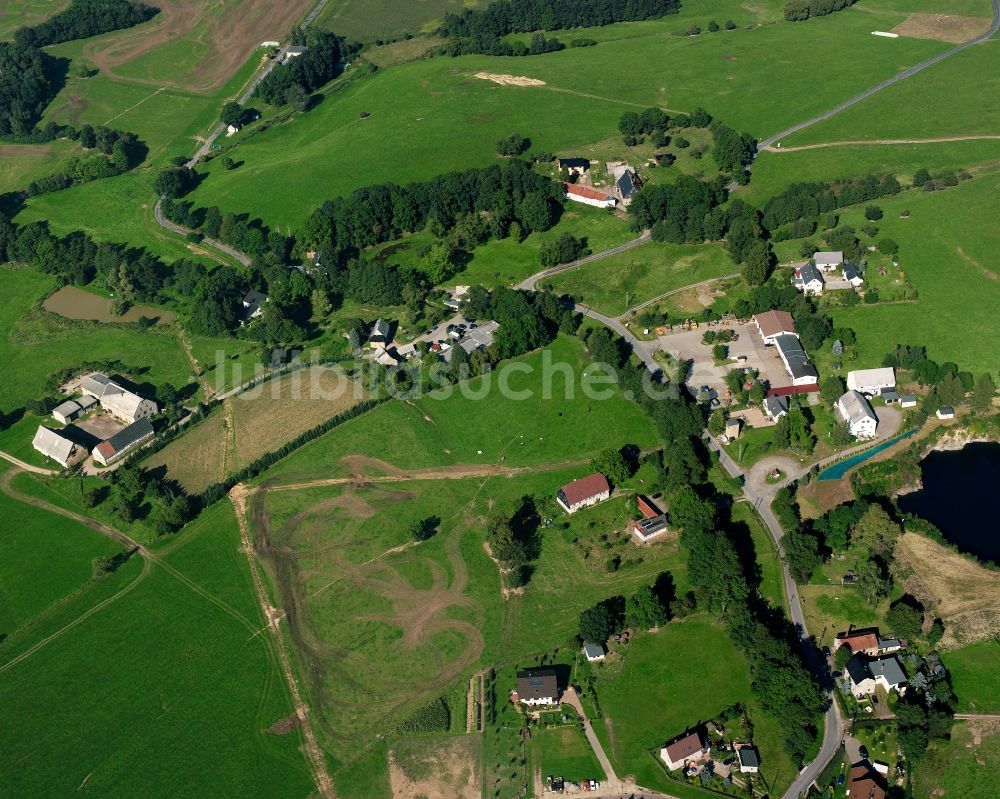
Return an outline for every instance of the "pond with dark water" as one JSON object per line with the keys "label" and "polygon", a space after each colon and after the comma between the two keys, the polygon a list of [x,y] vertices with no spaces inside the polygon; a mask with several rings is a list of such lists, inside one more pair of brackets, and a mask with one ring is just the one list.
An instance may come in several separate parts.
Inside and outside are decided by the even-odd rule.
{"label": "pond with dark water", "polygon": [[972,443],[960,450],[931,452],[921,463],[923,489],[899,497],[899,505],[904,511],[913,513],[935,524],[947,540],[980,559],[1000,563],[1000,458],[1000,443]]}

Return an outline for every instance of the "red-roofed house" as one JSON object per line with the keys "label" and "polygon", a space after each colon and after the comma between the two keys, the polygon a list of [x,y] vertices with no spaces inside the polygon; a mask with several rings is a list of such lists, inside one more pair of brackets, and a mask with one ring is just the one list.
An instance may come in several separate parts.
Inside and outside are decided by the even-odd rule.
{"label": "red-roofed house", "polygon": [[611,489],[606,477],[600,473],[596,473],[574,481],[562,487],[557,493],[556,497],[557,501],[568,513],[572,513],[582,508],[591,506],[609,498]]}
{"label": "red-roofed house", "polygon": [[602,208],[613,207],[617,204],[617,199],[613,196],[604,192],[585,186],[567,183],[565,185],[567,199],[589,205]]}
{"label": "red-roofed house", "polygon": [[849,775],[849,780],[844,793],[852,799],[885,799],[886,793],[882,777],[872,769],[864,762],[853,765]]}
{"label": "red-roofed house", "polygon": [[709,749],[699,730],[684,734],[661,748],[660,756],[670,771],[681,769],[688,761],[700,761],[709,753]]}
{"label": "red-roofed house", "polygon": [[874,657],[899,651],[903,646],[897,638],[886,638],[881,635],[877,627],[851,629],[837,634],[834,641],[834,652],[842,646],[847,646],[853,654],[861,653]]}

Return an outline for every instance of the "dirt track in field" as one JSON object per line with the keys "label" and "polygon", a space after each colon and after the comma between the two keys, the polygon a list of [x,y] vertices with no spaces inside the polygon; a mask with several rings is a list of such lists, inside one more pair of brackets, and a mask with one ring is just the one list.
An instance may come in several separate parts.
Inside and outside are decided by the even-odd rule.
{"label": "dirt track in field", "polygon": [[[218,0],[157,0],[156,5],[161,11],[149,24],[99,38],[85,45],[82,54],[106,75],[129,82],[171,86],[197,93],[212,92],[223,86],[264,40],[281,40],[313,4],[313,0],[284,0],[278,3],[267,0],[245,0],[235,3]],[[147,80],[118,75],[116,69],[149,53],[166,44],[181,39],[190,39],[203,54],[184,74],[171,72],[170,79]]]}

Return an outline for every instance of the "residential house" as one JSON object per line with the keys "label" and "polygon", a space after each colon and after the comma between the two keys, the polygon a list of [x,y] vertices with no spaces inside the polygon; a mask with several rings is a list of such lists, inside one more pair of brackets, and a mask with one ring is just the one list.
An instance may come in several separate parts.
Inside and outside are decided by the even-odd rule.
{"label": "residential house", "polygon": [[876,437],[878,422],[878,418],[867,399],[859,391],[848,391],[836,402],[836,408],[846,422],[849,432],[858,439],[869,439]]}
{"label": "residential house", "polygon": [[286,47],[283,63],[288,63],[289,61],[302,55],[309,49],[305,46],[293,46]]}
{"label": "residential house", "polygon": [[639,179],[637,174],[632,168],[626,168],[616,180],[616,187],[624,205],[630,204],[634,194],[638,189],[640,185]]}
{"label": "residential house", "polygon": [[899,401],[900,407],[905,409],[912,408],[917,406],[917,398],[915,394],[900,395]]}
{"label": "residential house", "polygon": [[368,336],[368,342],[370,347],[384,349],[386,345],[390,344],[392,339],[391,334],[391,326],[389,322],[383,319],[378,319],[374,324]]}
{"label": "residential house", "polygon": [[778,336],[785,335],[797,335],[793,317],[787,311],[777,310],[773,310],[753,315],[753,321],[765,345],[774,345]]}
{"label": "residential house", "polygon": [[618,200],[613,196],[605,192],[601,191],[585,186],[567,183],[565,184],[566,198],[569,200],[596,207],[606,208],[613,207],[617,204]]}
{"label": "residential house", "polygon": [[526,705],[551,705],[558,704],[560,694],[556,672],[554,668],[530,668],[517,673],[516,701]]}
{"label": "residential house", "polygon": [[688,761],[700,761],[709,754],[709,747],[702,734],[701,730],[696,730],[684,734],[663,746],[660,751],[660,757],[671,772],[683,768]]}
{"label": "residential house", "polygon": [[807,295],[822,295],[825,285],[825,281],[821,272],[814,264],[810,262],[800,267],[795,268],[794,275],[791,282],[796,289]]}
{"label": "residential house", "polygon": [[267,295],[254,291],[249,291],[243,298],[242,303],[244,310],[241,324],[245,324],[260,316],[262,312],[262,307],[268,300]]}
{"label": "residential house", "polygon": [[68,467],[70,463],[78,459],[84,452],[75,443],[57,431],[40,425],[32,441],[33,448],[45,456],[53,460],[63,467]]}
{"label": "residential house", "polygon": [[848,262],[843,265],[842,270],[842,275],[843,279],[856,289],[860,287],[864,282],[864,280],[857,268],[852,264]]}
{"label": "residential house", "polygon": [[942,405],[937,409],[936,413],[937,419],[946,420],[953,419],[955,416],[955,412],[953,407],[949,405]]}
{"label": "residential house", "polygon": [[398,366],[401,360],[395,348],[386,348],[379,346],[374,353],[375,361],[383,366],[392,367]]}
{"label": "residential house", "polygon": [[231,137],[242,129],[240,125],[228,124],[226,130],[226,137]]}
{"label": "residential house", "polygon": [[609,498],[611,489],[606,477],[600,473],[595,473],[588,476],[574,481],[560,488],[556,495],[557,502],[569,513],[573,513],[582,508],[592,506]]}
{"label": "residential house", "polygon": [[845,263],[844,256],[842,251],[819,251],[814,254],[813,259],[813,264],[820,270],[826,272],[834,271],[839,266]]}
{"label": "residential house", "polygon": [[900,400],[898,393],[894,390],[889,389],[882,392],[880,396],[886,405],[894,404],[898,404]]}
{"label": "residential house", "polygon": [[[113,382],[105,374],[93,373],[80,380],[79,389],[84,395],[99,403],[103,409],[125,422],[130,424],[139,419],[147,418],[156,414],[159,410],[158,404],[153,400],[141,396]],[[88,409],[93,406],[94,402],[85,404]],[[85,403],[82,397],[77,403]]]}
{"label": "residential house", "polygon": [[894,369],[890,367],[882,367],[870,369],[856,370],[848,372],[846,383],[849,390],[857,391],[865,395],[874,396],[895,389],[896,383]]}
{"label": "residential house", "polygon": [[902,645],[898,638],[884,638],[877,627],[868,627],[866,628],[853,628],[837,634],[833,643],[833,648],[836,652],[841,646],[847,646],[853,654],[862,654],[872,657],[893,653],[901,649]]}
{"label": "residential house", "polygon": [[154,430],[148,419],[142,418],[97,445],[93,451],[94,460],[99,464],[108,465],[119,459],[154,435]]}
{"label": "residential house", "polygon": [[626,530],[627,534],[634,536],[637,543],[647,543],[665,534],[668,530],[667,515],[650,499],[640,494],[636,499],[638,509],[644,518],[637,520],[630,520]]}
{"label": "residential house", "polygon": [[907,675],[896,655],[892,655],[876,658],[869,658],[864,655],[856,654],[847,663],[845,669],[851,692],[860,699],[875,692],[877,687],[881,687],[886,691],[896,691],[901,694],[906,691]]}
{"label": "residential house", "polygon": [[800,386],[815,385],[818,378],[818,373],[810,361],[797,336],[792,334],[782,334],[775,337],[775,345],[794,386]]}
{"label": "residential house", "polygon": [[737,751],[739,766],[740,773],[758,773],[760,765],[759,754],[755,747],[751,746],[742,746]]}
{"label": "residential house", "polygon": [[589,662],[594,662],[603,661],[607,655],[603,645],[585,642],[582,648],[582,654],[586,657]]}
{"label": "residential house", "polygon": [[789,405],[789,399],[785,396],[769,396],[764,399],[763,408],[765,415],[769,418],[776,420],[788,413]]}
{"label": "residential house", "polygon": [[866,763],[862,761],[852,766],[848,776],[848,780],[845,789],[845,795],[853,799],[885,799],[887,792],[884,779]]}
{"label": "residential house", "polygon": [[565,172],[569,177],[581,177],[590,170],[591,164],[590,159],[571,157],[567,158],[558,158],[558,167],[561,172]]}

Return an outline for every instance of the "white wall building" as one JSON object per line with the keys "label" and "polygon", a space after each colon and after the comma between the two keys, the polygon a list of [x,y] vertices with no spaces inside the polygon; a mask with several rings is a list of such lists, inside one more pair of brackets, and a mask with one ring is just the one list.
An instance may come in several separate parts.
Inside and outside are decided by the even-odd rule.
{"label": "white wall building", "polygon": [[878,418],[865,397],[857,391],[848,391],[837,401],[836,408],[846,422],[850,433],[857,438],[862,439],[874,438],[877,432]]}
{"label": "white wall building", "polygon": [[842,251],[821,251],[815,253],[813,260],[816,267],[822,271],[833,271],[839,266],[844,263],[844,256]]}
{"label": "white wall building", "polygon": [[846,383],[849,390],[856,391],[866,395],[872,396],[895,389],[896,383],[894,369],[890,367],[883,367],[870,369],[856,370],[848,372]]}

